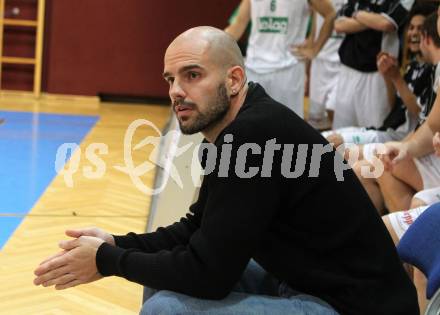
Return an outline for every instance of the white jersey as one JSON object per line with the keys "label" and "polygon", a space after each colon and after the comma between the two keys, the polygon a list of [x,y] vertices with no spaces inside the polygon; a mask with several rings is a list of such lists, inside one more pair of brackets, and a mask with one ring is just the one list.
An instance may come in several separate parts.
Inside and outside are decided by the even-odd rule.
{"label": "white jersey", "polygon": [[267,73],[296,64],[299,61],[290,53],[289,46],[303,43],[306,37],[308,22],[310,11],[308,0],[251,0],[251,12],[252,28],[248,43],[246,62],[246,66],[256,72],[261,73]]}
{"label": "white jersey", "polygon": [[[316,57],[318,59],[333,62],[340,62],[338,51],[344,37],[344,35],[336,33],[337,32],[333,30],[332,34],[320,51]],[[315,41],[319,35],[319,31],[321,30],[324,20],[324,19],[320,14],[316,13],[315,15],[316,19],[316,24]],[[332,4],[337,13],[348,0],[331,0]]]}

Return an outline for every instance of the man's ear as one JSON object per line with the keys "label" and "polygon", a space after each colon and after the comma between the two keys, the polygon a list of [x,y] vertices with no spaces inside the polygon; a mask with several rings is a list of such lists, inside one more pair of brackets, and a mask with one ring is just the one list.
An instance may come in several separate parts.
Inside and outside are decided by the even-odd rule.
{"label": "man's ear", "polygon": [[228,69],[227,78],[227,82],[228,90],[230,94],[230,96],[234,96],[238,94],[245,84],[246,82],[246,78],[245,71],[242,67],[237,65],[232,67]]}

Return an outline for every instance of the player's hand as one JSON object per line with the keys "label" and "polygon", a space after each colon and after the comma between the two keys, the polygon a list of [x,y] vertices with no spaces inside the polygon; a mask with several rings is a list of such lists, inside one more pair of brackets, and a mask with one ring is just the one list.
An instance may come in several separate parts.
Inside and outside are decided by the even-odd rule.
{"label": "player's hand", "polygon": [[312,60],[315,56],[316,58],[317,53],[314,47],[310,45],[306,44],[303,44],[299,45],[291,45],[289,49],[292,54],[298,59],[304,61],[308,60]]}
{"label": "player's hand", "polygon": [[96,262],[96,254],[99,247],[104,241],[99,238],[87,236],[82,236],[73,240],[65,241],[61,241],[59,245],[65,252],[60,255],[56,255],[40,264],[34,272],[37,277],[33,280],[35,285],[42,285],[46,287],[54,285],[57,290],[64,289],[91,282],[102,278],[97,269]]}
{"label": "player's hand", "polygon": [[82,236],[89,236],[99,238],[108,243],[111,245],[115,246],[115,241],[113,235],[99,228],[95,227],[87,227],[89,228],[73,229],[69,229],[65,231],[66,235],[70,237],[78,238]]}
{"label": "player's hand", "polygon": [[435,152],[436,156],[440,157],[440,133],[438,132],[436,132],[432,139],[433,145]]}
{"label": "player's hand", "polygon": [[400,74],[399,71],[398,62],[396,58],[392,56],[385,52],[382,52],[378,54],[377,60],[377,64],[378,70],[383,76],[388,78],[392,80],[396,79]]}
{"label": "player's hand", "polygon": [[344,143],[344,140],[340,134],[336,133],[331,133],[331,134],[327,136],[327,141],[333,145],[333,147],[337,148]]}
{"label": "player's hand", "polygon": [[381,73],[383,76],[388,70],[388,68],[392,65],[388,62],[387,61],[388,53],[384,52],[380,52],[377,57],[376,62],[379,73]]}
{"label": "player's hand", "polygon": [[394,166],[405,159],[409,158],[408,145],[404,142],[389,142],[384,144],[384,147],[378,155],[378,156],[384,165],[384,170],[391,171]]}

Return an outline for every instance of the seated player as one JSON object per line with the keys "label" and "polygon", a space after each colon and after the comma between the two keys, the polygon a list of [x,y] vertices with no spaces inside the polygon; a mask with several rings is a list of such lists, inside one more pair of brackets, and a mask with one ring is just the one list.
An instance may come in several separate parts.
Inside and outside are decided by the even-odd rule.
{"label": "seated player", "polygon": [[400,75],[397,59],[384,52],[378,55],[377,62],[378,69],[384,78],[387,87],[389,103],[392,104],[392,110],[379,128],[351,127],[342,128],[332,131],[326,131],[322,133],[325,138],[337,148],[342,144],[358,144],[359,159],[370,159],[375,146],[365,144],[378,143],[384,143],[390,141],[400,141],[416,128],[418,121],[417,117],[422,109],[433,104],[427,104],[433,101],[432,96],[431,82],[434,69],[431,65],[433,63],[428,52],[422,53],[420,46],[421,30],[426,17],[435,10],[434,5],[420,4],[414,7],[410,14],[410,20],[407,35],[408,46],[412,59],[406,68],[404,76]]}
{"label": "seated player", "polygon": [[[412,199],[409,209],[404,211],[399,211],[383,216],[382,218],[392,238],[395,245],[397,245],[402,237],[409,227],[429,206],[440,202],[440,187],[435,187],[430,189],[421,191],[415,194]],[[423,273],[415,267],[407,269],[412,276],[415,285],[417,289],[420,311],[423,315],[428,303],[426,297],[426,286],[427,280]],[[440,158],[440,134],[437,132],[433,138],[433,146],[435,151],[435,155]]]}
{"label": "seated player", "polygon": [[[428,105],[420,114],[421,123],[414,133],[400,142],[386,142],[380,153],[385,172],[376,177],[366,177],[362,175],[364,169],[371,166],[369,162],[364,160],[357,162],[353,167],[377,209],[381,212],[386,208],[390,211],[395,211],[408,208],[412,197],[416,192],[440,186],[440,161],[433,153],[432,138],[435,132],[440,131],[440,98],[436,97],[431,109]],[[440,62],[440,38],[437,32],[437,13],[427,18],[424,23],[421,47],[423,51],[427,51],[432,59],[436,63]],[[434,82],[433,91],[437,90],[438,82],[437,78]],[[439,69],[437,65],[436,75]]]}

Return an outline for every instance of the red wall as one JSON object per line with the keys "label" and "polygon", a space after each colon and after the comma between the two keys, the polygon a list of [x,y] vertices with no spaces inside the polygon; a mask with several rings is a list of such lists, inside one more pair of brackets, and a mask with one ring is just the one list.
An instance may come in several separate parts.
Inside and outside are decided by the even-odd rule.
{"label": "red wall", "polygon": [[222,28],[226,26],[228,17],[240,1],[210,0],[162,1],[135,0],[47,0],[43,76],[43,90],[50,93],[81,95],[95,95],[100,92],[114,94],[157,97],[167,97],[167,87],[162,78],[163,64],[163,55],[167,46],[174,37],[188,28],[199,25],[210,25]]}

